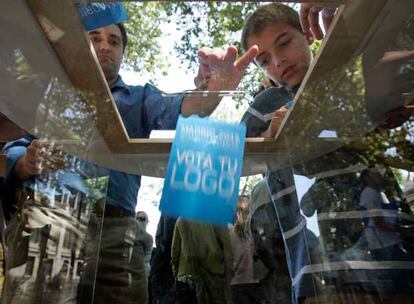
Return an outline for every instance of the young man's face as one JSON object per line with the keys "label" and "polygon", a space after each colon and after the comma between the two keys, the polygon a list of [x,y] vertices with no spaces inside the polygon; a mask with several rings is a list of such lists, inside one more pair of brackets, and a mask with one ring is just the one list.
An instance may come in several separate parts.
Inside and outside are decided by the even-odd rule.
{"label": "young man's face", "polygon": [[284,22],[276,22],[274,25],[268,26],[257,35],[253,35],[248,38],[248,48],[256,44],[259,49],[259,53],[255,60],[256,64],[264,70],[265,70],[269,78],[281,85],[286,86],[290,88],[301,83],[309,67],[312,58],[312,54],[309,46],[313,41],[312,36],[304,34]]}
{"label": "young man's face", "polygon": [[93,45],[102,69],[109,84],[111,84],[117,79],[119,71],[123,56],[123,49],[121,31],[117,25],[111,25],[106,27],[101,28],[91,31],[88,33],[91,41]]}

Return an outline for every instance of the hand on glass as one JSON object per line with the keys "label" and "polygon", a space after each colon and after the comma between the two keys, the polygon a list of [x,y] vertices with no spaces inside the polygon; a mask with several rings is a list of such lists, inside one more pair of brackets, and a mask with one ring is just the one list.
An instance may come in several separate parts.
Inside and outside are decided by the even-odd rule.
{"label": "hand on glass", "polygon": [[200,63],[198,73],[194,81],[195,85],[199,90],[220,91],[230,91],[236,89],[244,74],[244,73],[248,66],[258,54],[258,50],[257,46],[253,46],[242,56],[239,59],[236,46],[229,46],[227,50],[219,49],[214,49],[206,47],[201,48],[198,53],[199,63]]}
{"label": "hand on glass", "polygon": [[311,32],[315,38],[319,40],[323,38],[324,34],[319,23],[319,16],[321,12],[321,14],[323,23],[325,31],[329,29],[336,11],[336,7],[325,4],[313,4],[310,3],[306,4],[301,4],[300,11],[300,21],[303,32],[307,33]]}

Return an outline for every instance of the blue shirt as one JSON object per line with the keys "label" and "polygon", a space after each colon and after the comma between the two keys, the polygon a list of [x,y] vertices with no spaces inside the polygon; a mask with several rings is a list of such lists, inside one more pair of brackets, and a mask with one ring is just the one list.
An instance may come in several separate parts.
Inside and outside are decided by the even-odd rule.
{"label": "blue shirt", "polygon": [[[119,76],[115,84],[111,87],[111,91],[124,124],[130,138],[148,138],[152,130],[162,129],[167,130],[171,130],[175,129],[177,120],[181,110],[181,104],[183,99],[183,95],[179,95],[172,97],[164,96],[162,91],[149,84],[142,86],[130,86],[125,84]],[[137,197],[141,182],[141,176],[108,169],[109,179],[106,198],[107,204],[124,208],[134,214],[137,201]],[[17,160],[26,153],[26,148],[35,137],[26,137],[7,144],[4,149],[7,156],[7,169],[6,182],[10,184],[13,179],[11,172]],[[101,170],[100,174],[106,170]]]}
{"label": "blue shirt", "polygon": [[[183,99],[183,95],[172,97],[163,96],[163,92],[148,83],[143,86],[130,86],[125,84],[119,76],[115,84],[111,87],[111,91],[127,131],[130,138],[148,138],[152,130],[174,130],[181,110],[181,104]],[[111,170],[110,173],[107,194],[107,203],[111,205],[123,207],[134,214],[137,201],[137,197],[141,182],[141,176]]]}

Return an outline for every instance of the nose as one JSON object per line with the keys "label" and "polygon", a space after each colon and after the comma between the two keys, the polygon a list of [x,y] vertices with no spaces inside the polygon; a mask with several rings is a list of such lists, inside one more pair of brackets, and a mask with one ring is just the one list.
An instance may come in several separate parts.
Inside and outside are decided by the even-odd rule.
{"label": "nose", "polygon": [[107,41],[103,40],[101,41],[100,41],[97,47],[99,52],[107,53],[110,52],[111,48],[110,44]]}
{"label": "nose", "polygon": [[283,55],[284,56],[280,56],[281,55],[277,56],[273,56],[273,60],[274,64],[277,68],[280,68],[283,64],[287,62],[287,57]]}

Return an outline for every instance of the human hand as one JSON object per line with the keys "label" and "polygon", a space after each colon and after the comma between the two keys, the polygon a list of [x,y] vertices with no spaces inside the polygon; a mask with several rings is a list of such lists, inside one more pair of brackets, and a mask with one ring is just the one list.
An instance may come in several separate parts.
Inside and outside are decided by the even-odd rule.
{"label": "human hand", "polygon": [[281,108],[274,112],[273,115],[271,122],[267,130],[261,133],[262,137],[270,139],[274,139],[279,129],[286,114],[288,110],[286,107],[281,107]]}
{"label": "human hand", "polygon": [[[365,94],[368,96],[382,96],[390,94],[397,89],[395,81],[400,73],[400,69],[402,65],[414,59],[414,50],[395,50],[377,54],[369,52],[363,54],[363,72],[365,83]],[[401,80],[399,80],[397,85],[401,86],[402,84]]]}
{"label": "human hand", "polygon": [[54,171],[62,168],[66,165],[62,155],[62,152],[49,143],[45,141],[39,140],[33,140],[29,146],[27,147],[26,154],[17,161],[15,167],[15,172],[19,178],[24,179],[40,174],[47,172]]}
{"label": "human hand", "polygon": [[229,46],[227,50],[219,49],[213,49],[206,47],[201,48],[198,53],[199,61],[200,64],[197,76],[195,77],[194,82],[197,88],[201,90],[218,91],[231,91],[236,89],[248,66],[258,54],[258,47],[254,45],[242,56],[238,59],[237,48],[234,46]]}
{"label": "human hand", "polygon": [[300,11],[300,21],[303,32],[307,33],[311,32],[317,40],[323,39],[324,35],[319,23],[319,13],[321,13],[325,31],[328,30],[332,22],[334,15],[336,11],[336,6],[329,6],[325,4],[314,4],[309,3],[305,4],[301,4]]}

